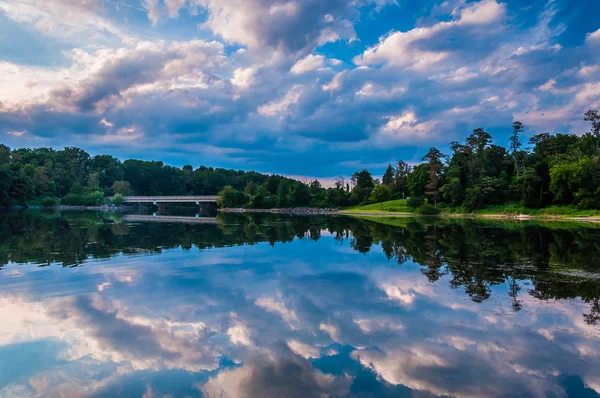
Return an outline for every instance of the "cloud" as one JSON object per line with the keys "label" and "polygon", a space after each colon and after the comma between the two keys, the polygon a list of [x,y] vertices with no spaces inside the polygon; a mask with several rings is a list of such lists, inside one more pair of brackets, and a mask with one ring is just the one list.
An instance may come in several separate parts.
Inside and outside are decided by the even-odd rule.
{"label": "cloud", "polygon": [[91,39],[95,40],[96,44],[120,42],[128,37],[127,31],[103,16],[105,2],[100,0],[23,0],[15,1],[1,0],[0,9],[8,17],[16,22],[32,26],[42,33],[64,41],[81,42]]}
{"label": "cloud", "polygon": [[586,37],[586,42],[590,43],[591,44],[596,44],[600,42],[600,29],[599,29],[591,33],[589,33]]}
{"label": "cloud", "polygon": [[[58,386],[68,382],[83,395],[140,382],[143,392],[149,384],[156,396],[170,374],[176,387],[191,381],[207,396],[224,397],[269,396],[345,396],[367,380],[382,388],[414,389],[413,395],[502,396],[518,390],[530,395],[564,395],[564,388],[556,374],[579,374],[588,386],[598,385],[593,364],[600,348],[598,339],[581,317],[583,303],[579,298],[549,303],[523,293],[524,311],[512,314],[505,286],[493,286],[495,299],[478,304],[465,299],[465,293],[444,283],[431,284],[422,274],[419,265],[409,260],[401,267],[390,266],[378,243],[371,240],[372,251],[365,257],[350,249],[354,239],[371,239],[367,225],[357,225],[356,236],[346,236],[347,231],[323,232],[318,251],[307,250],[309,241],[297,239],[285,245],[260,244],[221,250],[164,251],[160,256],[117,257],[97,267],[82,267],[75,278],[64,278],[64,273],[19,266],[22,276],[2,279],[4,289],[16,293],[0,297],[0,317],[5,320],[0,331],[0,347],[39,341],[58,342],[59,360],[34,373],[34,385],[55,396]],[[21,381],[15,380],[0,389],[0,394],[13,396]],[[296,253],[299,261],[289,264],[290,253]],[[32,395],[28,383],[20,395]],[[98,285],[109,283],[110,287],[99,292]],[[337,357],[313,361],[325,354]],[[35,275],[44,272],[44,283]],[[354,378],[357,372],[361,375],[372,379]]]}
{"label": "cloud", "polygon": [[17,137],[20,137],[27,133],[26,129],[21,131],[8,131],[7,134]]}
{"label": "cloud", "polygon": [[484,0],[479,2],[473,3],[459,11],[460,17],[456,24],[463,25],[487,25],[502,20],[506,14],[506,4],[497,2],[496,0]]}
{"label": "cloud", "polygon": [[285,112],[293,105],[297,104],[303,92],[302,86],[298,85],[295,85],[286,93],[284,97],[280,99],[261,106],[257,108],[258,113],[264,116],[276,116],[281,114]]}
{"label": "cloud", "polygon": [[267,47],[288,52],[295,52],[327,42],[355,38],[355,33],[350,19],[358,14],[354,4],[341,0],[317,1],[312,0],[299,2],[283,0],[253,0],[249,1],[231,0],[200,0],[195,3],[208,11],[208,19],[202,26],[221,36],[226,42],[243,44],[252,48]]}
{"label": "cloud", "polygon": [[[458,18],[448,22],[440,22],[430,27],[419,27],[406,32],[393,32],[386,36],[381,38],[378,44],[366,50],[362,55],[355,57],[354,62],[359,65],[375,65],[384,63],[393,66],[425,71],[445,60],[453,54],[470,52],[477,47],[485,45],[491,48],[494,43],[489,41],[490,37],[495,36],[500,32],[505,18],[506,8],[504,4],[498,3],[494,0],[484,0],[484,1],[472,3],[458,12]],[[451,43],[460,43],[458,46]]]}
{"label": "cloud", "polygon": [[320,69],[324,67],[325,57],[321,55],[316,55],[310,54],[304,58],[300,60],[291,68],[291,72],[295,74],[302,74],[307,72],[314,71]]}
{"label": "cloud", "polygon": [[307,360],[298,356],[281,347],[275,357],[258,356],[247,362],[240,368],[219,373],[216,377],[210,379],[206,384],[199,387],[206,396],[212,398],[221,397],[232,398],[255,397],[273,398],[280,397],[303,397],[343,396],[349,392],[351,380],[341,376],[337,377],[323,373],[313,368]]}
{"label": "cloud", "polygon": [[159,22],[160,18],[160,11],[158,7],[159,5],[159,0],[143,0],[142,5],[147,11],[148,18],[151,20],[153,25],[155,25]]}
{"label": "cloud", "polygon": [[[426,146],[447,146],[449,141],[462,139],[477,126],[490,129],[499,143],[503,143],[514,119],[521,119],[531,133],[556,130],[583,133],[588,127],[581,120],[586,109],[600,106],[597,26],[578,33],[575,41],[564,39],[570,32],[560,1],[523,9],[497,0],[455,1],[436,4],[428,11],[406,9],[392,28],[377,11],[396,2],[375,1],[191,0],[158,0],[137,4],[104,2],[40,1],[9,2],[0,0],[0,7],[11,21],[38,32],[40,36],[63,42],[62,64],[24,65],[0,58],[0,133],[9,145],[23,145],[11,132],[29,131],[26,137],[37,145],[80,145],[91,151],[119,151],[118,156],[154,156],[178,165],[198,161],[192,148],[203,151],[202,161],[214,166],[255,168],[265,172],[318,176],[350,175],[353,171],[348,161],[359,159],[363,164],[380,164],[382,159],[420,159]],[[166,18],[178,18],[177,29]]]}

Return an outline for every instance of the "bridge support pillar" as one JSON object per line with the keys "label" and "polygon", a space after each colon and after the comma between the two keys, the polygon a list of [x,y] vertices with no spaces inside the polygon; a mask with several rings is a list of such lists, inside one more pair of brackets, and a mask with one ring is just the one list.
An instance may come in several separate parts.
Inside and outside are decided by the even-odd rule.
{"label": "bridge support pillar", "polygon": [[161,213],[165,212],[167,204],[165,203],[159,203],[157,204],[158,208],[158,212]]}

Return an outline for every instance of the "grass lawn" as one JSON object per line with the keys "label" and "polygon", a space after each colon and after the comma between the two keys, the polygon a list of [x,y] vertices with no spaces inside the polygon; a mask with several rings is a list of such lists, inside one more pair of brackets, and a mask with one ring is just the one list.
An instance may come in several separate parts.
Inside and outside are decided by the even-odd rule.
{"label": "grass lawn", "polygon": [[353,212],[383,212],[406,213],[414,213],[414,209],[407,206],[407,202],[403,199],[399,199],[385,202],[362,206],[347,209],[344,211]]}

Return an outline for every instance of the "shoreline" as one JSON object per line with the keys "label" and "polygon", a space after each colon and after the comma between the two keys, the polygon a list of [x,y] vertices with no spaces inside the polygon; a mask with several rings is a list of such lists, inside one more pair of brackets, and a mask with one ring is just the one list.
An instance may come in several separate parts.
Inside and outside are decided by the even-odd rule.
{"label": "shoreline", "polygon": [[[512,214],[477,214],[455,213],[443,213],[436,215],[423,215],[415,213],[376,211],[356,211],[332,209],[310,208],[286,208],[264,209],[224,208],[217,211],[221,213],[254,214],[271,214],[304,215],[334,215],[382,218],[400,218],[417,217],[438,218],[503,220],[518,221],[569,221],[593,223],[600,223],[600,216],[582,216],[544,215]],[[61,205],[48,207],[40,206],[10,206],[0,208],[6,210],[22,210],[29,209],[52,210],[64,211],[69,210],[79,210],[111,212],[132,212],[140,209],[140,206],[128,206],[124,205],[116,206],[75,206]]]}
{"label": "shoreline", "polygon": [[281,214],[304,215],[338,215],[342,213],[339,210],[335,209],[305,208],[286,208],[264,209],[255,209],[233,208],[224,208],[217,210],[221,213],[260,213]]}
{"label": "shoreline", "polygon": [[496,220],[527,221],[575,221],[596,223],[600,223],[600,217],[595,217],[585,216],[579,217],[555,215],[538,215],[516,214],[474,214],[456,213],[440,214],[432,216],[428,216],[412,213],[388,212],[383,211],[373,212],[340,211],[338,214],[353,216],[370,217],[378,217],[382,218],[387,217],[394,217],[398,218],[407,217],[428,217],[451,218],[487,219]]}
{"label": "shoreline", "polygon": [[392,212],[378,211],[372,212],[309,208],[295,209],[254,209],[232,208],[219,209],[219,212],[228,213],[260,213],[279,214],[302,215],[335,215],[384,218],[388,217],[397,218],[422,217],[433,218],[433,217],[446,218],[454,218],[499,220],[522,221],[574,221],[596,223],[600,223],[600,217],[584,216],[580,217],[556,215],[538,215],[516,214],[476,214],[454,213],[440,214],[432,216],[422,215],[414,213]]}
{"label": "shoreline", "polygon": [[67,205],[49,206],[23,206],[17,205],[15,206],[10,206],[0,207],[0,209],[9,210],[25,210],[29,209],[36,210],[56,210],[60,211],[71,210],[79,210],[102,211],[106,212],[113,211],[133,211],[139,208],[136,206],[127,206],[123,205],[115,206],[111,205],[91,206],[71,206]]}

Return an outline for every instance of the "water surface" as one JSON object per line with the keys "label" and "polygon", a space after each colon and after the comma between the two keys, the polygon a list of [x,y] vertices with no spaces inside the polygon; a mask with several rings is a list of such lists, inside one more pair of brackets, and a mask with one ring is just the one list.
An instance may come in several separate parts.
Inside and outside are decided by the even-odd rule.
{"label": "water surface", "polygon": [[433,220],[413,218],[372,221],[345,217],[252,215],[226,215],[214,219],[134,217],[108,213],[23,211],[0,213],[0,397],[36,396],[233,397],[427,397],[444,396],[497,397],[501,396],[596,397],[600,391],[600,229],[594,225],[515,223]]}

